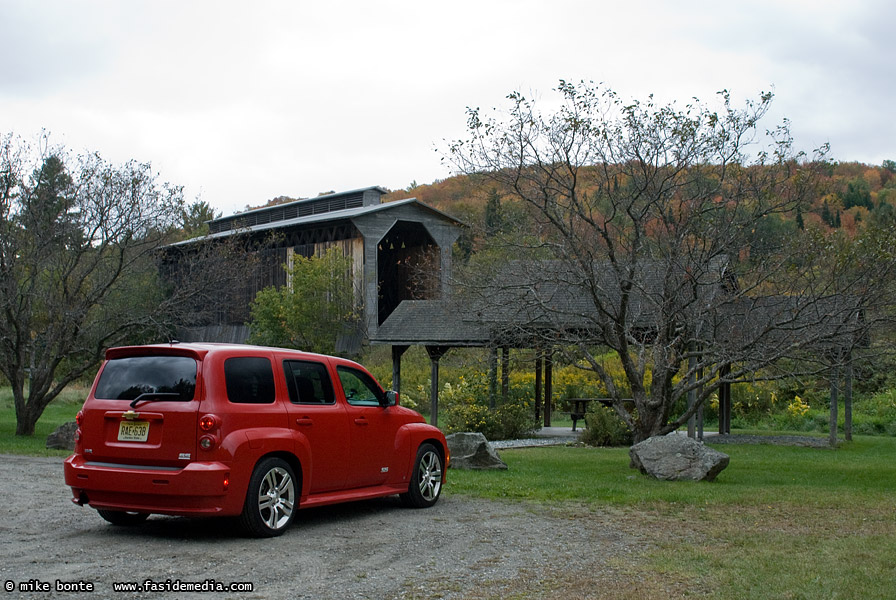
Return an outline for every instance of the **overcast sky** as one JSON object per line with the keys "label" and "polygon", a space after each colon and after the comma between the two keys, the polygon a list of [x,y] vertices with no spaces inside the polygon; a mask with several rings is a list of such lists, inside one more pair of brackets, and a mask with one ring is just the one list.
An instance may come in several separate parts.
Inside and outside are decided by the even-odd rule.
{"label": "overcast sky", "polygon": [[152,163],[162,180],[184,186],[188,202],[199,197],[226,215],[278,196],[306,197],[376,185],[397,189],[450,176],[437,152],[465,133],[465,107],[502,107],[506,94],[517,89],[532,97],[550,99],[559,80],[604,82],[624,97],[643,99],[651,93],[662,101],[713,100],[716,91],[728,88],[736,99],[755,98],[770,89],[776,94],[767,127],[787,116],[799,148],[811,150],[829,141],[834,159],[877,164],[896,157],[896,3],[891,0],[755,0],[738,2],[687,0],[458,0],[442,1],[240,0],[0,0],[0,129],[32,140],[45,128],[53,141],[77,151],[96,151],[113,163],[133,159]]}

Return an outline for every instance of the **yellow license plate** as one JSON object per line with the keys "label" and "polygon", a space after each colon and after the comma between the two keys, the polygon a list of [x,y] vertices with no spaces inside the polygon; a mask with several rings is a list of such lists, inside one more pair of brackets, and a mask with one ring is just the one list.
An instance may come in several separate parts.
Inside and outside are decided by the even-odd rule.
{"label": "yellow license plate", "polygon": [[145,421],[120,421],[118,439],[119,441],[142,442],[148,441],[149,422]]}

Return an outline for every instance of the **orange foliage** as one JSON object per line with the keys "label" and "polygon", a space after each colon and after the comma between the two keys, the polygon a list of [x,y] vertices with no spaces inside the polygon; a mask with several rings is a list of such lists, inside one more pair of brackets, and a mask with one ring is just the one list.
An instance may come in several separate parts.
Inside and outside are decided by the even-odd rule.
{"label": "orange foliage", "polygon": [[[869,185],[872,197],[877,204],[878,192],[890,181],[892,174],[881,167],[855,162],[842,162],[831,165],[824,182],[825,192],[811,202],[810,209],[801,215],[805,226],[829,230],[833,227],[822,218],[824,203],[832,213],[839,213],[841,228],[853,236],[872,220],[869,211],[856,206],[848,211],[843,210],[842,196],[849,182],[863,178]],[[384,202],[413,197],[426,204],[453,215],[476,221],[484,219],[485,206],[489,193],[495,186],[494,182],[483,176],[455,176],[428,184],[418,185],[411,189],[393,191],[384,197]],[[586,167],[579,170],[579,182],[584,184],[579,188],[587,193],[593,168]],[[512,200],[513,195],[507,190],[497,190],[504,201]],[[623,186],[625,181],[620,181],[618,185]]]}

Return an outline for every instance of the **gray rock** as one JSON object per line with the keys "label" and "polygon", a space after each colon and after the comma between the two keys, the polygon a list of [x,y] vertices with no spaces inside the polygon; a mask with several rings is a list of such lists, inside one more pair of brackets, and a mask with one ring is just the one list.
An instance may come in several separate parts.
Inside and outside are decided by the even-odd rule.
{"label": "gray rock", "polygon": [[73,421],[62,424],[52,433],[47,437],[46,446],[49,449],[59,449],[74,450],[74,436],[78,427],[76,422]]}
{"label": "gray rock", "polygon": [[695,440],[680,434],[652,437],[630,447],[631,467],[639,469],[643,473],[662,480],[676,480],[711,481],[729,465],[729,456],[706,446]]}
{"label": "gray rock", "polygon": [[450,464],[451,468],[478,470],[496,469],[504,470],[508,468],[488,441],[483,434],[462,432],[446,436],[451,457]]}

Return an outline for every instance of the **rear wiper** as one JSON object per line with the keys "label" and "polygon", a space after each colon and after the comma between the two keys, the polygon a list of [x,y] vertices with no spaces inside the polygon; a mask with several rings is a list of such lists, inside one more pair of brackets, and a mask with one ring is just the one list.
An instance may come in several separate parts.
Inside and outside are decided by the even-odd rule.
{"label": "rear wiper", "polygon": [[130,404],[130,408],[135,408],[138,403],[142,401],[152,402],[157,401],[162,401],[173,397],[180,398],[182,394],[175,392],[166,393],[162,392],[148,392],[140,395],[133,400]]}

